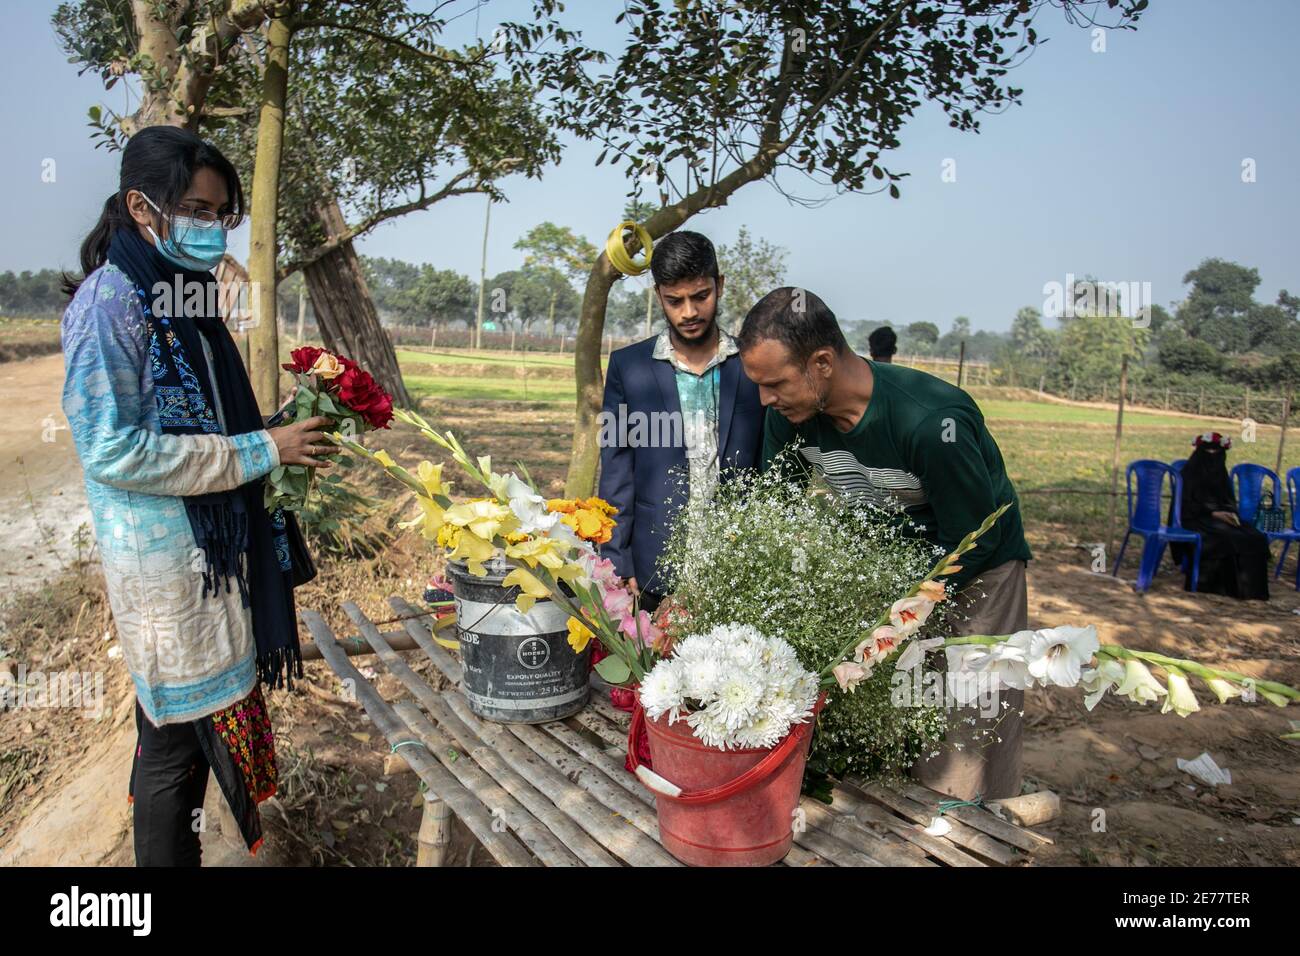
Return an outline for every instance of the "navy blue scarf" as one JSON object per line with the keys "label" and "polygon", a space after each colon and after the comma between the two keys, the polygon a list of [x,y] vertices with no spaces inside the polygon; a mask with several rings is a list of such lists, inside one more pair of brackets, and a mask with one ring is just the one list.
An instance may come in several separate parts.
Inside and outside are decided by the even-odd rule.
{"label": "navy blue scarf", "polygon": [[[155,397],[162,433],[180,435],[222,434],[212,387],[214,381],[227,436],[262,430],[265,426],[240,354],[217,310],[217,282],[211,273],[180,269],[169,262],[135,229],[119,229],[111,239],[107,260],[124,272],[135,284],[146,322]],[[223,584],[229,594],[234,579],[244,606],[250,608],[259,679],[274,688],[303,675],[293,596],[292,567],[284,512],[269,513],[263,505],[264,479],[256,479],[230,491],[182,497],[196,544],[204,553],[203,595],[216,594]],[[204,339],[213,354],[211,369],[203,349]]]}

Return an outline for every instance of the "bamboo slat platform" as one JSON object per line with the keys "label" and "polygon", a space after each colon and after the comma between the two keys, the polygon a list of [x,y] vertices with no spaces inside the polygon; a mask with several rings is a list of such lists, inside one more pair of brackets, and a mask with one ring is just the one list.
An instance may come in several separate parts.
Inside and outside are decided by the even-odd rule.
{"label": "bamboo slat platform", "polygon": [[[492,723],[474,716],[460,691],[461,668],[456,656],[433,640],[427,618],[399,597],[389,599],[404,631],[450,683],[452,689],[434,690],[389,643],[390,639],[351,602],[341,605],[384,668],[404,685],[405,695],[390,703],[358,672],[339,640],[315,610],[300,612],[322,657],[355,694],[377,728],[427,785],[417,865],[443,866],[454,814],[502,866],[680,866],[660,845],[653,794],[623,768],[629,715],[611,705],[604,685],[594,687],[588,707],[566,720],[534,725]],[[1051,842],[1048,838],[1004,821],[983,808],[962,807],[944,814],[951,828],[943,837],[924,833],[944,796],[915,784],[895,788],[849,779],[836,785],[831,806],[804,797],[793,848],[783,862],[786,866],[974,866],[1031,864],[1033,851]]]}

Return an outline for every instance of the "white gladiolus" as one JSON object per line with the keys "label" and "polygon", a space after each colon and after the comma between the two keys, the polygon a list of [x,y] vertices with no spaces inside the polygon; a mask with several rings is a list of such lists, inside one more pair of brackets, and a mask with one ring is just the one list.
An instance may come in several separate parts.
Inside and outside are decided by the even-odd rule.
{"label": "white gladiolus", "polygon": [[895,670],[908,671],[922,662],[927,651],[943,645],[945,638],[931,638],[922,640],[913,639],[906,644],[896,660]]}
{"label": "white gladiolus", "polygon": [[1109,690],[1123,681],[1126,673],[1124,664],[1112,658],[1106,658],[1095,668],[1085,669],[1082,674],[1081,684],[1085,692],[1085,706],[1090,712]]}
{"label": "white gladiolus", "polygon": [[1028,640],[1025,655],[1029,674],[1040,684],[1073,687],[1081,680],[1083,666],[1089,662],[1100,645],[1095,626],[1082,627],[1064,626],[1036,631]]}
{"label": "white gladiolus", "polygon": [[1125,676],[1123,681],[1113,692],[1118,696],[1127,697],[1130,701],[1144,704],[1166,695],[1166,690],[1154,677],[1144,663],[1135,659],[1127,659],[1125,663]]}
{"label": "white gladiolus", "polygon": [[[985,675],[989,686],[1025,689],[1029,683],[1029,675],[1023,647],[1009,640],[989,645],[958,645],[947,648],[949,672],[971,672]],[[958,655],[952,653],[958,650],[964,652]]]}
{"label": "white gladiolus", "polygon": [[1168,694],[1161,708],[1161,713],[1166,713],[1171,710],[1183,717],[1200,709],[1199,703],[1196,698],[1185,675],[1176,669],[1169,669],[1167,674]]}
{"label": "white gladiolus", "polygon": [[808,721],[820,691],[817,676],[801,667],[793,649],[783,640],[766,637],[751,626],[722,625],[705,634],[690,635],[677,643],[673,656],[657,662],[641,683],[640,699],[648,717],[653,720],[667,714],[669,722],[685,718],[696,737],[709,746],[724,750],[739,748],[769,748],[789,734],[792,725]]}
{"label": "white gladiolus", "polygon": [[1231,682],[1221,678],[1210,678],[1205,681],[1210,690],[1214,693],[1220,703],[1225,703],[1231,698],[1241,696],[1241,690]]}

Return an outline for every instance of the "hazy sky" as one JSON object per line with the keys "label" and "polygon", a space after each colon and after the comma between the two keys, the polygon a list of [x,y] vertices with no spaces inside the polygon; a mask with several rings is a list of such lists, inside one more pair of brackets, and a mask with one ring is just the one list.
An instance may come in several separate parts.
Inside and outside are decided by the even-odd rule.
{"label": "hazy sky", "polygon": [[[1022,105],[984,119],[980,135],[951,131],[938,108],[928,108],[903,131],[889,167],[912,175],[902,183],[902,198],[844,195],[815,210],[790,204],[765,182],[745,186],[726,208],[695,217],[688,227],[729,243],[741,225],[788,250],[788,282],[817,291],[841,318],[896,322],[929,320],[946,330],[955,315],[969,315],[975,328],[1006,330],[1018,306],[1043,304],[1043,284],[1090,272],[1105,281],[1150,282],[1153,301],[1164,305],[1183,296],[1182,276],[1204,258],[1221,256],[1259,269],[1259,298],[1270,302],[1281,288],[1300,291],[1295,229],[1300,217],[1300,141],[1295,40],[1300,33],[1300,3],[1293,0],[1154,0],[1136,32],[1110,32],[1103,52],[1093,52],[1090,32],[1066,25],[1058,10],[1043,13],[1039,31],[1051,37],[1013,76],[1025,91]],[[0,271],[75,266],[78,244],[117,182],[117,156],[91,146],[85,111],[95,102],[123,107],[122,88],[106,93],[95,75],[80,77],[59,50],[49,23],[54,0],[0,0],[0,84],[5,138],[0,165],[11,226],[0,234]],[[619,218],[629,186],[620,173],[592,165],[597,149],[569,142],[562,162],[540,181],[506,180],[509,203],[493,207],[488,275],[520,265],[515,239],[544,219],[573,227],[600,245]],[[466,196],[382,226],[359,243],[360,251],[455,269],[477,278],[485,200]],[[621,3],[569,2],[568,22],[610,49],[618,36],[611,22]],[[485,5],[478,28],[488,35],[497,19],[518,15],[518,1]],[[450,39],[467,39],[475,33],[473,14],[459,20]],[[799,194],[824,194],[813,184],[791,177],[787,185]],[[55,160],[56,182],[42,183],[42,163]],[[1255,161],[1256,182],[1242,182],[1244,159]],[[956,182],[942,181],[945,160],[955,160]],[[246,225],[234,239],[236,250],[247,249]]]}

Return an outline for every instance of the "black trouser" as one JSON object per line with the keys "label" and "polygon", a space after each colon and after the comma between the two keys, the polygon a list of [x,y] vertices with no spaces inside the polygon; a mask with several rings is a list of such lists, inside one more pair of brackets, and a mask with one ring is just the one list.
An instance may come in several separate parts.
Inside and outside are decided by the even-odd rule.
{"label": "black trouser", "polygon": [[134,844],[137,866],[199,866],[201,861],[200,836],[209,765],[193,725],[189,722],[156,727],[145,717],[137,699],[136,708],[137,750],[132,773]]}

